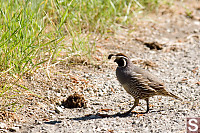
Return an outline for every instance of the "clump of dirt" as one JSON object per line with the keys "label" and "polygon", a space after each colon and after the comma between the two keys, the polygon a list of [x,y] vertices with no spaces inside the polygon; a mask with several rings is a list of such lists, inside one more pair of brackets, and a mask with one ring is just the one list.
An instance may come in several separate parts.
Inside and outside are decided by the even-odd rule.
{"label": "clump of dirt", "polygon": [[155,50],[153,49],[158,50],[162,50],[163,48],[163,46],[157,42],[145,42],[144,44],[145,46],[150,48],[151,50]]}
{"label": "clump of dirt", "polygon": [[86,107],[86,103],[87,103],[84,97],[82,97],[84,96],[76,93],[74,93],[74,94],[69,96],[66,100],[62,101],[61,105],[65,107],[66,108],[80,108],[84,107],[85,108]]}

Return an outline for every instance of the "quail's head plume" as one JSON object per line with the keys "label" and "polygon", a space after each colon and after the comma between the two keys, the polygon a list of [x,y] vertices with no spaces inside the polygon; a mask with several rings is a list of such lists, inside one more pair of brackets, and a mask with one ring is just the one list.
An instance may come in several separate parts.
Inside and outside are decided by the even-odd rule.
{"label": "quail's head plume", "polygon": [[156,95],[169,96],[180,100],[182,99],[175,95],[170,92],[166,91],[165,88],[164,84],[161,79],[151,74],[151,73],[144,69],[138,67],[133,64],[127,56],[121,53],[117,53],[119,54],[110,54],[107,59],[112,59],[110,58],[115,57],[114,63],[115,61],[118,65],[117,69],[116,70],[116,75],[118,80],[122,85],[127,92],[128,93],[132,96],[133,96],[135,100],[134,103],[133,107],[128,111],[122,114],[117,114],[121,116],[125,116],[128,115],[137,105],[138,107],[139,101],[140,99],[144,99],[146,101],[147,105],[147,109],[145,113],[147,113],[149,110],[149,98]]}

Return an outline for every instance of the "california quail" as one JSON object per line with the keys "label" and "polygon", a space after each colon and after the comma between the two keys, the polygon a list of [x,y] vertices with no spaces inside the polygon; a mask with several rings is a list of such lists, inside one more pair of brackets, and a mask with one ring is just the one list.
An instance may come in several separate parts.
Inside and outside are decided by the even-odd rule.
{"label": "california quail", "polygon": [[159,95],[168,96],[181,100],[179,97],[165,90],[163,82],[155,76],[153,75],[149,72],[144,69],[137,67],[133,64],[127,56],[121,53],[117,53],[119,54],[110,54],[107,59],[111,59],[112,56],[114,56],[117,58],[113,61],[115,62],[119,65],[118,66],[116,70],[116,75],[118,80],[122,85],[127,92],[132,96],[133,96],[135,100],[134,103],[133,107],[128,111],[122,114],[117,113],[119,114],[117,115],[124,116],[125,116],[129,114],[138,104],[140,99],[144,99],[146,101],[147,105],[147,110],[143,113],[148,113],[149,109],[149,98],[155,95]]}

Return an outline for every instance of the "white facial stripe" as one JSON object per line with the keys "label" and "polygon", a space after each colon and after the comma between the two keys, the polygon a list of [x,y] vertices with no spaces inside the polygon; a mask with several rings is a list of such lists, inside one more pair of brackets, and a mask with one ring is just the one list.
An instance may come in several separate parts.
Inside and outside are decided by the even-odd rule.
{"label": "white facial stripe", "polygon": [[127,66],[126,65],[126,61],[123,57],[124,65],[123,67]]}
{"label": "white facial stripe", "polygon": [[118,66],[121,67],[125,67],[127,64],[126,58],[127,60],[127,58],[123,56],[117,56],[116,59],[122,59],[123,61],[123,66]]}
{"label": "white facial stripe", "polygon": [[123,56],[116,56],[116,58],[117,58],[120,59],[118,58],[129,59],[127,57]]}

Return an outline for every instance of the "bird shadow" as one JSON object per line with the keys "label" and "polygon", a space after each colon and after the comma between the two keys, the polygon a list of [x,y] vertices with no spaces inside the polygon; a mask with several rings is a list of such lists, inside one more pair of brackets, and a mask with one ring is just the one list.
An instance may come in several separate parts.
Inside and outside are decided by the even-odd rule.
{"label": "bird shadow", "polygon": [[113,118],[120,117],[118,118],[130,117],[134,115],[137,115],[142,114],[143,115],[147,113],[144,112],[132,112],[127,115],[122,115],[119,113],[111,115],[107,114],[95,113],[97,114],[89,114],[81,117],[71,118],[69,119],[74,120],[85,120],[100,119],[109,118]]}
{"label": "bird shadow", "polygon": [[46,124],[54,125],[58,123],[61,123],[62,121],[53,120],[51,121],[43,122]]}
{"label": "bird shadow", "polygon": [[[90,114],[83,116],[79,117],[71,118],[71,120],[87,120],[98,119],[111,118],[119,117],[119,116],[115,114],[113,115],[103,114],[98,113],[94,114]],[[131,115],[127,115],[126,117],[130,116]]]}
{"label": "bird shadow", "polygon": [[150,113],[158,113],[162,111],[165,111],[163,110],[154,110],[150,109],[150,111],[148,113],[144,112],[132,112],[127,115],[124,115],[120,113],[114,114],[112,115],[99,113],[93,114],[88,114],[84,116],[72,118],[69,119],[74,120],[79,120],[77,121],[81,120],[85,121],[88,120],[97,119],[112,118],[117,118],[115,117],[121,118],[130,117],[134,116],[134,115],[138,117],[141,116],[146,115]]}

